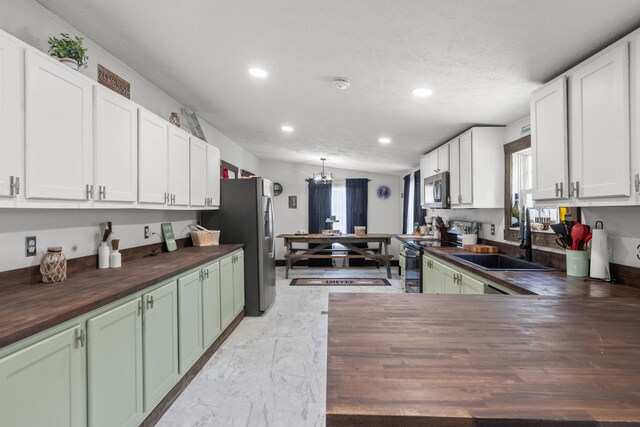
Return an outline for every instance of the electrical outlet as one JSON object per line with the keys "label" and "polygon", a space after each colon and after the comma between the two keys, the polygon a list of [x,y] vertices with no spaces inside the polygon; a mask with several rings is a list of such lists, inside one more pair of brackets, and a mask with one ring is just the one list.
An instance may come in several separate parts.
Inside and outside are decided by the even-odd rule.
{"label": "electrical outlet", "polygon": [[37,252],[37,241],[36,236],[29,236],[25,238],[25,256],[27,257],[31,257],[36,256]]}
{"label": "electrical outlet", "polygon": [[491,224],[491,235],[494,236],[495,234],[495,224]]}
{"label": "electrical outlet", "polygon": [[151,232],[150,234],[149,226],[145,226],[144,229],[144,238],[147,239],[151,237]]}

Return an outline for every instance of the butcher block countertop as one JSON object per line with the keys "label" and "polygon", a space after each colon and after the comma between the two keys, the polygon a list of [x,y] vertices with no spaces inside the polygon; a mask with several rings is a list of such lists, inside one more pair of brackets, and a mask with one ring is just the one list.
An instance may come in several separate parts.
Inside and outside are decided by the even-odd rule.
{"label": "butcher block countertop", "polygon": [[569,426],[640,425],[640,298],[545,297],[527,296],[330,293],[329,298],[328,331],[327,426]]}
{"label": "butcher block countertop", "polygon": [[122,267],[117,269],[101,269],[92,268],[81,271],[62,283],[29,285],[0,292],[0,348],[8,345],[87,313],[177,275],[242,248],[242,244],[233,244],[207,247],[185,247],[173,252],[165,252],[153,257],[149,256],[124,262]]}
{"label": "butcher block countertop", "polygon": [[448,263],[458,266],[493,282],[504,286],[520,294],[529,295],[556,296],[626,297],[640,297],[640,288],[621,284],[613,284],[596,279],[567,276],[565,271],[540,272],[532,271],[492,271],[483,269],[472,264],[451,256],[458,253],[471,253],[460,248],[450,247],[425,247],[425,254],[437,257]]}

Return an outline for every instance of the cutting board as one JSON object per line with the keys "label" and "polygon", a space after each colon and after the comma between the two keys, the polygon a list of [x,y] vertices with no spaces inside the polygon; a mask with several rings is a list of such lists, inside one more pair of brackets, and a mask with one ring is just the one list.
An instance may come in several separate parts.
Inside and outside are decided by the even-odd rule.
{"label": "cutting board", "polygon": [[498,248],[494,246],[489,245],[475,244],[465,244],[462,249],[476,253],[498,253]]}

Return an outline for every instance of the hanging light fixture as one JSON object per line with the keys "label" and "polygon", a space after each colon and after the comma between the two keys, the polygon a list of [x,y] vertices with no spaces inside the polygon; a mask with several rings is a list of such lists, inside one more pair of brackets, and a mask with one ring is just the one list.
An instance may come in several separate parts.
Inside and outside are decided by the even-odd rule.
{"label": "hanging light fixture", "polygon": [[321,158],[322,164],[322,172],[315,173],[313,177],[313,181],[317,183],[324,183],[324,184],[332,182],[334,178],[332,173],[326,174],[325,172],[325,168],[324,164],[327,159],[325,158]]}

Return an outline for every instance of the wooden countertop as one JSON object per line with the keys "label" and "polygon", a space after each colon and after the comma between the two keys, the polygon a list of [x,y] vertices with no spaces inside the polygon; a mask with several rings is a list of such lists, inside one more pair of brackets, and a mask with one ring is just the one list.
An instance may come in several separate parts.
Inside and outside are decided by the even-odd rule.
{"label": "wooden countertop", "polygon": [[315,234],[281,234],[275,237],[279,238],[295,240],[308,239],[320,240],[324,239],[324,240],[349,239],[372,240],[391,239],[392,235],[390,234],[373,234],[366,234],[359,236],[352,234],[331,235]]}
{"label": "wooden countertop", "polygon": [[331,293],[329,297],[327,397],[327,426],[513,426],[570,426],[640,425],[640,298],[568,298],[492,295],[454,295]]}
{"label": "wooden countertop", "polygon": [[424,252],[467,270],[477,275],[513,290],[521,294],[553,296],[630,297],[640,297],[640,288],[618,284],[613,284],[596,279],[567,276],[565,271],[544,272],[526,271],[495,271],[485,270],[450,255],[458,253],[470,253],[459,248],[449,247],[425,247]]}
{"label": "wooden countertop", "polygon": [[87,269],[58,284],[47,284],[27,285],[5,291],[0,293],[0,348],[8,345],[84,314],[189,270],[242,248],[243,244],[233,244],[207,247],[185,247],[173,252],[164,252],[154,257],[149,256],[128,261],[119,269]]}

